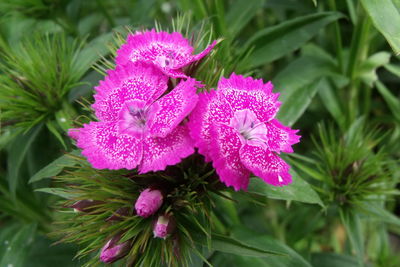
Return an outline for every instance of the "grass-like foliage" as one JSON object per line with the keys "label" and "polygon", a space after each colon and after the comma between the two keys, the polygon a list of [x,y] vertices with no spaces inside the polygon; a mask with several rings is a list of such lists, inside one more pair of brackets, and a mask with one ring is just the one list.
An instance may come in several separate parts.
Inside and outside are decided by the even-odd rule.
{"label": "grass-like foliage", "polygon": [[336,204],[349,208],[356,206],[366,201],[380,200],[384,196],[388,196],[398,193],[392,188],[396,181],[396,176],[393,168],[396,162],[390,159],[384,149],[377,146],[383,141],[384,136],[378,129],[372,129],[368,130],[365,126],[364,120],[359,120],[343,135],[336,132],[332,126],[319,125],[318,137],[313,138],[314,144],[316,148],[312,158],[303,158],[303,163],[296,165],[316,181],[316,187],[321,194],[328,205]]}
{"label": "grass-like foliage", "polygon": [[[192,156],[179,165],[170,167],[166,171],[141,175],[131,171],[114,171],[93,169],[84,158],[68,155],[73,158],[77,165],[64,174],[56,178],[58,190],[68,200],[61,203],[64,212],[57,223],[56,229],[53,234],[63,242],[77,243],[82,248],[76,256],[92,258],[84,266],[96,266],[99,262],[100,249],[114,236],[121,235],[120,242],[130,241],[130,251],[123,261],[130,266],[190,266],[192,255],[201,256],[201,252],[197,251],[207,244],[206,240],[211,238],[211,207],[212,201],[210,195],[220,185],[209,165],[204,165],[202,158],[198,156]],[[134,211],[134,205],[141,191],[149,186],[156,185],[167,193],[163,205],[155,216],[144,218],[136,215]],[[158,214],[167,214],[173,218],[176,225],[174,232],[166,240],[153,237],[153,227]],[[93,200],[93,205],[80,212],[73,212],[71,207],[75,203],[84,200]]]}
{"label": "grass-like foliage", "polygon": [[17,46],[11,46],[4,40],[0,39],[0,53],[3,59],[0,64],[0,68],[3,72],[0,77],[2,88],[0,92],[0,99],[1,119],[5,125],[10,124],[26,131],[41,123],[46,123],[50,130],[55,132],[57,125],[52,124],[59,112],[64,108],[69,105],[67,101],[67,95],[70,90],[80,84],[80,80],[87,70],[88,66],[80,64],[79,60],[82,44],[77,41],[71,40],[63,34],[47,35],[43,36],[35,34],[25,39]]}

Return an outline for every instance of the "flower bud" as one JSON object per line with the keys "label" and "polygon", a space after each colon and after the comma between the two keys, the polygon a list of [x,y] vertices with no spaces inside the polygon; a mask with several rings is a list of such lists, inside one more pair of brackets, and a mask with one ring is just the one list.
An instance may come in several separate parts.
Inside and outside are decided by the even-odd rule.
{"label": "flower bud", "polygon": [[105,263],[110,263],[114,262],[123,257],[129,252],[130,248],[130,242],[126,241],[120,244],[118,244],[119,239],[120,241],[121,235],[116,235],[106,243],[104,247],[102,248],[100,256],[100,260]]}
{"label": "flower bud", "polygon": [[122,207],[118,209],[112,215],[107,218],[106,217],[106,221],[119,221],[123,219],[123,217],[127,216],[131,213],[131,209],[133,208],[126,207]]}
{"label": "flower bud", "polygon": [[97,201],[88,199],[89,200],[81,200],[76,202],[70,206],[69,207],[74,209],[77,212],[84,212],[89,213],[94,211],[95,209],[94,207],[103,203],[105,203],[101,201]]}
{"label": "flower bud", "polygon": [[158,190],[153,190],[149,188],[148,188],[143,191],[142,191],[137,200],[135,204],[136,213],[140,216],[146,218],[155,213],[161,206],[163,202],[163,197],[162,193]]}
{"label": "flower bud", "polygon": [[174,223],[171,217],[167,215],[163,215],[158,217],[157,221],[154,226],[153,231],[154,237],[162,238],[164,239],[173,231],[174,227]]}

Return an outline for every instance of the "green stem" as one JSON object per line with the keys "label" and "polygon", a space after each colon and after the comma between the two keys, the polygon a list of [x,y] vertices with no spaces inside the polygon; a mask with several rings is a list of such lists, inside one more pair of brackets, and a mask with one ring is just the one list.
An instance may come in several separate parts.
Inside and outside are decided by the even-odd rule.
{"label": "green stem", "polygon": [[350,79],[349,90],[349,124],[357,117],[359,91],[360,81],[357,76],[357,72],[359,67],[366,57],[368,52],[368,43],[369,31],[371,23],[369,19],[363,14],[358,20],[352,40],[351,45],[349,62],[347,70],[347,75]]}
{"label": "green stem", "polygon": [[[340,72],[343,72],[344,70],[343,56],[342,51],[343,51],[341,34],[340,29],[340,27],[338,21],[335,21],[333,25],[334,27],[335,40],[335,44],[337,55],[339,68]],[[329,0],[329,5],[331,10],[336,11],[337,11],[335,0]]]}

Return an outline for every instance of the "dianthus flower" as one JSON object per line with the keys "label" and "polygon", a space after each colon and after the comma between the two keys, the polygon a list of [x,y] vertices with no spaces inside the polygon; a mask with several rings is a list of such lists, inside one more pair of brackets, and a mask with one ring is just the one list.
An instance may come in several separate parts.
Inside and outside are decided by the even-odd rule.
{"label": "dianthus flower", "polygon": [[150,31],[137,32],[128,36],[127,41],[117,52],[116,61],[117,65],[123,65],[129,62],[141,61],[153,63],[168,76],[175,78],[187,78],[187,76],[183,73],[182,68],[192,63],[201,59],[211,51],[217,42],[215,41],[199,54],[193,55],[194,50],[187,39],[186,39],[178,32],[169,33],[165,32],[156,32],[154,29]]}
{"label": "dianthus flower", "polygon": [[150,64],[142,62],[129,62],[125,65],[118,65],[115,70],[110,70],[104,80],[96,88],[95,102],[92,106],[99,121],[86,124],[80,129],[71,129],[69,135],[77,140],[77,146],[82,149],[82,153],[95,168],[102,169],[133,169],[138,166],[140,174],[152,171],[164,170],[167,165],[174,165],[194,152],[193,144],[186,125],[181,125],[182,120],[189,114],[196,104],[198,97],[196,93],[197,82],[191,78],[181,82],[168,94],[163,95],[167,89],[168,78],[157,68]]}
{"label": "dianthus flower", "polygon": [[272,93],[273,85],[269,82],[264,85],[263,81],[232,74],[228,79],[222,78],[219,82],[217,91],[204,92],[200,95],[198,104],[190,116],[189,126],[190,132],[200,153],[204,155],[207,161],[212,161],[215,169],[221,180],[228,186],[232,186],[237,190],[247,188],[251,172],[270,184],[276,186],[291,184],[290,166],[277,155],[281,152],[293,153],[291,146],[299,141],[300,137],[294,133],[298,132],[282,125],[275,117],[279,109],[280,104],[277,100],[279,94]]}

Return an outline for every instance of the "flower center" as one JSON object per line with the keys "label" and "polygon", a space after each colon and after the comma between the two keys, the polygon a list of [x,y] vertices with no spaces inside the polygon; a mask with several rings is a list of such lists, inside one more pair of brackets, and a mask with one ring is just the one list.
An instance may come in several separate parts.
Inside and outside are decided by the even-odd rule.
{"label": "flower center", "polygon": [[134,101],[127,102],[124,107],[120,112],[118,125],[118,129],[120,133],[127,134],[137,137],[141,137],[144,132],[145,132],[146,128],[146,122],[148,121],[148,117],[149,109],[144,101],[138,100],[132,100]]}
{"label": "flower center", "polygon": [[155,62],[157,62],[159,66],[161,66],[163,68],[172,68],[174,66],[175,62],[175,57],[172,52],[170,52],[165,55],[160,55],[156,57]]}
{"label": "flower center", "polygon": [[256,116],[252,111],[246,109],[244,110],[236,111],[233,117],[230,122],[231,127],[237,130],[246,143],[255,143],[263,145],[268,141],[267,136],[268,130],[265,124],[259,121]]}

